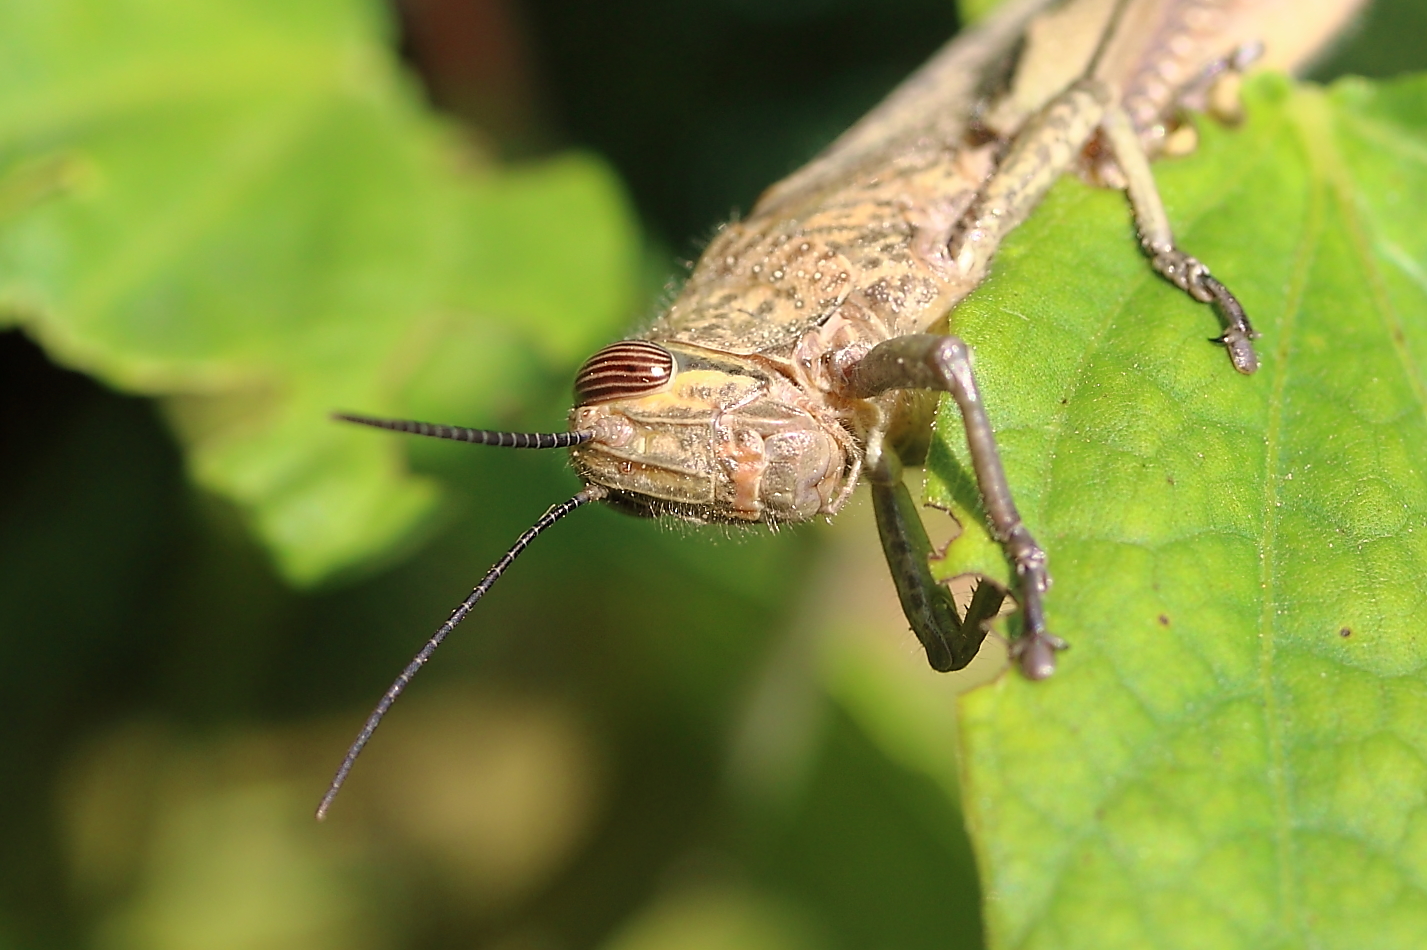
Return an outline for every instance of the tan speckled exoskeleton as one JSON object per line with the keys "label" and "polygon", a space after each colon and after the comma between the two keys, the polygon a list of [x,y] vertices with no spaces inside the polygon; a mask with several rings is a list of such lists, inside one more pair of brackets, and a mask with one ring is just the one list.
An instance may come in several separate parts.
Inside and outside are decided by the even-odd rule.
{"label": "tan speckled exoskeleton", "polygon": [[441,438],[525,448],[569,448],[585,490],[546,513],[489,573],[390,687],[349,751],[317,813],[322,817],[381,717],[433,651],[534,537],[572,510],[597,499],[634,513],[705,522],[788,524],[836,514],[863,477],[870,485],[882,544],[908,620],[936,670],[960,669],[974,657],[1005,594],[983,581],[963,616],[927,569],[928,539],[901,476],[902,456],[924,442],[936,393],[949,393],[960,408],[989,527],[1015,568],[1021,623],[1011,651],[1027,677],[1049,677],[1062,642],[1046,628],[1047,557],[1019,516],[996,449],[993,408],[982,405],[966,344],[946,332],[950,312],[984,277],[1003,236],[1023,221],[1056,180],[1068,171],[1126,191],[1148,263],[1173,284],[1216,309],[1232,367],[1247,376],[1257,369],[1250,322],[1234,297],[1200,262],[1177,248],[1147,160],[1151,155],[1193,148],[1192,127],[1178,122],[1186,107],[1233,112],[1232,84],[1251,58],[1285,69],[1303,62],[1352,15],[1355,0],[1014,0],[983,26],[963,34],[811,164],[766,191],[746,219],[728,224],[715,236],[671,306],[638,336],[595,353],[577,375],[569,433],[507,433],[344,415],[348,421]]}

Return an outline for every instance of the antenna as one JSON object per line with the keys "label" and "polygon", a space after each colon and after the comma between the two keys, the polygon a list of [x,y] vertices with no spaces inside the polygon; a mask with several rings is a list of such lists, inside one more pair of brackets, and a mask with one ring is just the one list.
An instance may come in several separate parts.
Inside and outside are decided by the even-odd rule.
{"label": "antenna", "polygon": [[588,430],[554,433],[531,433],[476,429],[415,421],[386,419],[343,413],[333,413],[334,419],[378,428],[429,437],[492,446],[522,449],[570,448],[592,440],[596,433]]}
{"label": "antenna", "polygon": [[[456,627],[533,540],[567,514],[591,502],[604,497],[606,490],[598,486],[589,486],[568,500],[552,507],[518,538],[512,547],[488,572],[482,580],[419,651],[387,690],[367,719],[336,772],[316,811],[316,820],[323,820],[361,752],[372,736],[387,711],[451,631]],[[356,418],[349,420],[387,427],[381,421]],[[515,433],[523,436],[548,437],[543,435]],[[395,425],[425,425],[421,423],[398,423]],[[455,430],[478,433],[483,430]]]}

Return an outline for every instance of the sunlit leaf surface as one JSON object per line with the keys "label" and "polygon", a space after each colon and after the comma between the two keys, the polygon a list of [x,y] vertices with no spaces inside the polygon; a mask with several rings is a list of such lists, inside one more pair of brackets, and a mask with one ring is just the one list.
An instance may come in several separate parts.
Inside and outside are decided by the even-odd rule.
{"label": "sunlit leaf surface", "polygon": [[[1055,583],[1047,604],[1052,628],[1072,644],[1053,680],[1036,685],[1009,675],[961,702],[965,806],[979,852],[994,947],[1416,947],[1427,930],[1427,418],[1427,80],[1296,88],[1269,77],[1250,88],[1250,122],[1236,131],[1205,124],[1198,154],[1156,166],[1181,241],[1241,296],[1262,336],[1260,373],[1242,378],[1213,344],[1215,316],[1153,275],[1136,249],[1123,197],[1066,180],[997,258],[997,275],[956,314],[956,328],[971,342],[1026,522],[1049,550]],[[1006,572],[976,521],[957,417],[944,411],[929,495],[954,504],[971,528],[952,547],[946,569]]]}
{"label": "sunlit leaf surface", "polygon": [[627,212],[610,174],[593,159],[576,157],[500,172],[433,119],[395,63],[379,5],[355,0],[311,2],[172,2],[67,0],[0,7],[0,323],[19,322],[59,360],[129,392],[176,397],[171,405],[199,482],[243,506],[291,579],[310,581],[388,550],[431,508],[434,488],[403,473],[401,441],[332,425],[326,415],[334,409],[421,414],[472,424],[500,424],[544,370],[561,370],[629,321],[636,245]]}

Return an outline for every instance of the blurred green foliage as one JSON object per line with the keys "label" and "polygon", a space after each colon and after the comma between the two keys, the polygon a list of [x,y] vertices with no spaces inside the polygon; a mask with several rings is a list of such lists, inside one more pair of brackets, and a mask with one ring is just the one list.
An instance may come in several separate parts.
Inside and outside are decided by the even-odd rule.
{"label": "blurred green foliage", "polygon": [[[971,680],[930,674],[905,631],[862,508],[824,527],[728,539],[584,511],[527,554],[396,710],[323,827],[309,813],[359,718],[416,646],[518,532],[575,486],[559,460],[410,442],[326,424],[330,408],[404,413],[470,424],[558,427],[573,365],[651,308],[669,256],[692,256],[711,228],[852,121],[955,29],[945,0],[751,2],[407,0],[396,12],[356,0],[291,3],[71,0],[0,8],[0,319],[25,332],[0,334],[0,782],[0,947],[301,948],[469,947],[977,947],[982,941],[977,875],[958,807],[955,694]],[[422,92],[455,114],[488,122],[484,138],[429,109]],[[1099,196],[1102,227],[1124,226],[1113,196]],[[1376,13],[1350,61],[1371,63]],[[1190,334],[1202,315],[1192,306],[1164,323]],[[442,62],[494,64],[475,78]],[[424,90],[404,70],[395,49],[421,68]],[[970,675],[996,668],[994,647]]]}
{"label": "blurred green foliage", "polygon": [[178,397],[171,407],[198,484],[240,503],[288,576],[307,583],[387,550],[430,510],[433,487],[401,474],[401,446],[325,423],[334,406],[384,414],[449,416],[511,404],[525,374],[567,363],[618,330],[633,299],[634,235],[612,177],[589,159],[568,158],[516,171],[500,171],[425,112],[390,56],[383,18],[374,4],[349,0],[302,3],[75,3],[11,4],[0,10],[0,131],[7,159],[0,191],[10,196],[0,252],[0,313],[22,325],[59,360],[129,392]]}

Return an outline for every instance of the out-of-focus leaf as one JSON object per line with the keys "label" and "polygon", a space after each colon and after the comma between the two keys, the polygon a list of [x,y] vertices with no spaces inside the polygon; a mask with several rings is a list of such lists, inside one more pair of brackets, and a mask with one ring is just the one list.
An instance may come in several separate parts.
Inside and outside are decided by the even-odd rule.
{"label": "out-of-focus leaf", "polygon": [[959,18],[963,24],[972,24],[984,19],[1002,4],[1006,0],[958,0],[957,7]]}
{"label": "out-of-focus leaf", "polygon": [[379,4],[362,0],[164,0],[62,0],[0,8],[0,322],[18,322],[58,360],[131,392],[168,396],[196,478],[244,507],[290,579],[309,582],[390,548],[432,507],[435,488],[404,473],[401,441],[334,425],[325,418],[334,409],[437,415],[474,424],[507,418],[543,367],[563,369],[629,319],[638,251],[629,213],[608,170],[578,155],[510,171],[493,167],[429,114],[393,60]]}
{"label": "out-of-focus leaf", "polygon": [[[1051,626],[1072,644],[1052,681],[1033,684],[1013,675],[963,697],[964,803],[980,855],[994,947],[1417,947],[1427,927],[1427,356],[1427,78],[1374,86],[1347,80],[1326,91],[1267,77],[1250,87],[1248,124],[1232,132],[1206,124],[1198,155],[1156,167],[1180,240],[1241,296],[1261,333],[1259,374],[1239,377],[1215,345],[1213,315],[1151,273],[1135,245],[1123,197],[1066,180],[1002,251],[995,277],[956,313],[956,328],[971,344],[1025,521],[1049,551],[1056,584],[1047,600]],[[1006,568],[978,525],[956,413],[943,412],[929,495],[956,507],[969,529],[951,550],[947,570]]]}
{"label": "out-of-focus leaf", "polygon": [[808,950],[824,945],[815,932],[793,911],[764,896],[729,887],[691,890],[662,897],[628,922],[604,945],[605,950]]}

